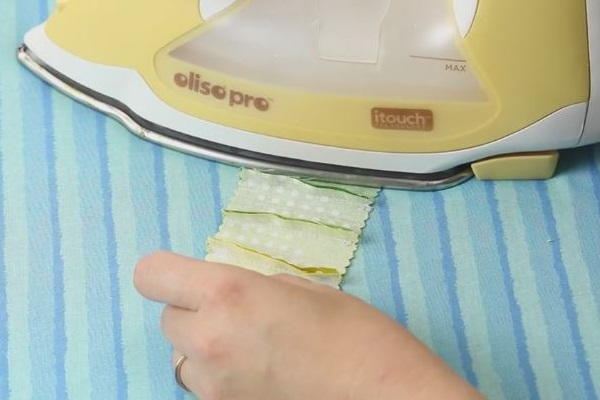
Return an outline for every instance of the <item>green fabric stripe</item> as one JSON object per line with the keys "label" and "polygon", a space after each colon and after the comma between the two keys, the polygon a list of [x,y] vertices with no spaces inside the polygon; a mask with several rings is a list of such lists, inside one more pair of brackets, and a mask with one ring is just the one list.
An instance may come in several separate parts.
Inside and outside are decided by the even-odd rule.
{"label": "green fabric stripe", "polygon": [[312,280],[312,281],[335,287],[339,285],[342,277],[338,274],[329,275],[323,274],[308,274],[287,264],[274,259],[270,257],[259,254],[253,251],[246,250],[229,242],[209,239],[208,244],[209,253],[206,258],[207,261],[240,266],[246,269],[267,275],[286,274]]}
{"label": "green fabric stripe", "polygon": [[208,244],[209,248],[217,242],[221,244],[226,244],[237,247],[242,250],[252,253],[262,257],[267,258],[278,263],[286,264],[286,265],[299,271],[309,276],[314,275],[323,275],[340,276],[336,268],[324,266],[319,266],[307,267],[293,264],[283,259],[276,258],[269,254],[258,251],[255,249],[243,245],[234,241],[224,240],[215,238],[209,239]]}
{"label": "green fabric stripe", "polygon": [[226,216],[229,214],[252,215],[257,216],[272,216],[286,221],[313,224],[321,227],[334,229],[335,230],[342,230],[340,231],[355,233],[355,231],[350,229],[335,225],[331,225],[327,224],[317,221],[306,219],[290,217],[271,212],[253,211],[243,211],[231,209],[224,209],[224,215]]}
{"label": "green fabric stripe", "polygon": [[298,178],[299,181],[305,184],[318,188],[334,190],[345,193],[360,197],[369,200],[374,200],[377,196],[379,189],[362,187],[356,186],[351,186],[337,183],[320,181],[308,178]]}

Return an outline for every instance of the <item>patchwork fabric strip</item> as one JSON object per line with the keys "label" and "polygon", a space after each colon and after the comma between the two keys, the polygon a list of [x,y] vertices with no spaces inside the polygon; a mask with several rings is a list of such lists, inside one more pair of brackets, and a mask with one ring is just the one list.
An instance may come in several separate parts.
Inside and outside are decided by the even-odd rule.
{"label": "patchwork fabric strip", "polygon": [[209,239],[207,260],[235,265],[268,275],[284,273],[294,275],[337,288],[353,258],[363,229],[379,190],[375,189],[267,174],[245,169],[241,175],[238,189],[224,213],[223,223],[215,236]]}

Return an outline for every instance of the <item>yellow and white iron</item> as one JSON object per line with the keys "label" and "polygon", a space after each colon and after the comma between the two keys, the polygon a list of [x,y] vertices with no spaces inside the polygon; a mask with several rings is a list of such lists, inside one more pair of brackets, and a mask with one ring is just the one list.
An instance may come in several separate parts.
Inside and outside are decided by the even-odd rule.
{"label": "yellow and white iron", "polygon": [[58,0],[57,9],[48,21],[28,32],[18,54],[22,62],[43,79],[79,100],[119,119],[135,133],[149,140],[193,154],[230,163],[285,173],[370,185],[418,189],[446,188],[475,175],[482,179],[543,179],[554,175],[559,150],[600,142],[600,105],[600,0],[129,0]]}

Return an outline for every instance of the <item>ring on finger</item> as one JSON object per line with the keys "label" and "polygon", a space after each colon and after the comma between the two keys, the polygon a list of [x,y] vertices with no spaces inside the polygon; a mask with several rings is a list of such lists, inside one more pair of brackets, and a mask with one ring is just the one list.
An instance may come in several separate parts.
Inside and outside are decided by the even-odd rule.
{"label": "ring on finger", "polygon": [[184,390],[187,392],[191,392],[187,385],[183,382],[182,377],[182,370],[183,364],[187,361],[187,357],[185,355],[181,355],[177,360],[175,364],[175,371],[174,369],[176,383]]}

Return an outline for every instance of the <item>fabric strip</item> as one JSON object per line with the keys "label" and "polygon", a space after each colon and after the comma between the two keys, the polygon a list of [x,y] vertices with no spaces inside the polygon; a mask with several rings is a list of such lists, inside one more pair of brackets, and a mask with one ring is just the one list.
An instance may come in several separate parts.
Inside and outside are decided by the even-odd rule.
{"label": "fabric strip", "polygon": [[368,188],[267,174],[251,170],[243,170],[237,191],[224,212],[223,222],[218,233],[208,240],[208,251],[207,260],[235,265],[268,275],[284,273],[305,278],[329,286],[338,287],[355,253],[364,227],[379,189]]}

